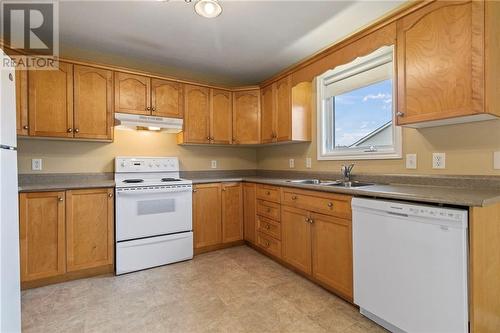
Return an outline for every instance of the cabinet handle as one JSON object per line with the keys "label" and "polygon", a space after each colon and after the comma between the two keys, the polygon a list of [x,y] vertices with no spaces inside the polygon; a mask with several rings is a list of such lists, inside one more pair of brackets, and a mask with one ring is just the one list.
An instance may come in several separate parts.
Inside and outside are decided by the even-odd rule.
{"label": "cabinet handle", "polygon": [[113,196],[112,192],[111,194],[110,192],[108,195],[109,198],[112,198]]}
{"label": "cabinet handle", "polygon": [[265,244],[266,247],[269,247],[270,245],[269,241],[266,241]]}
{"label": "cabinet handle", "polygon": [[67,131],[68,133],[72,133],[73,129],[72,128],[68,128]]}
{"label": "cabinet handle", "polygon": [[156,110],[155,106],[154,108],[153,106],[151,109],[152,112],[155,112]]}
{"label": "cabinet handle", "polygon": [[198,191],[195,189],[192,190],[193,194],[194,193]]}
{"label": "cabinet handle", "polygon": [[222,191],[226,191],[226,189],[224,188],[222,188]]}
{"label": "cabinet handle", "polygon": [[312,224],[314,223],[314,220],[313,219],[309,219],[309,223]]}
{"label": "cabinet handle", "polygon": [[210,140],[214,141],[216,139],[212,136],[210,139]]}
{"label": "cabinet handle", "polygon": [[210,138],[212,137],[208,136],[205,138],[210,141],[212,139]]}
{"label": "cabinet handle", "polygon": [[25,126],[24,124],[23,129],[28,130],[29,128],[26,124]]}
{"label": "cabinet handle", "polygon": [[290,198],[293,200],[297,200],[297,195],[296,197],[295,195]]}
{"label": "cabinet handle", "polygon": [[62,202],[63,200],[63,198],[62,197],[58,197],[58,201]]}
{"label": "cabinet handle", "polygon": [[268,191],[266,191],[266,195],[270,195],[270,192]]}
{"label": "cabinet handle", "polygon": [[270,225],[268,224],[266,224],[265,227],[265,229],[269,230],[270,229]]}
{"label": "cabinet handle", "polygon": [[405,113],[403,112],[398,111],[396,114],[398,117],[404,117]]}
{"label": "cabinet handle", "polygon": [[330,202],[326,205],[328,205],[328,207],[332,208],[333,207],[333,203],[331,202]]}
{"label": "cabinet handle", "polygon": [[79,129],[77,128],[73,131],[75,131],[75,133],[79,133]]}

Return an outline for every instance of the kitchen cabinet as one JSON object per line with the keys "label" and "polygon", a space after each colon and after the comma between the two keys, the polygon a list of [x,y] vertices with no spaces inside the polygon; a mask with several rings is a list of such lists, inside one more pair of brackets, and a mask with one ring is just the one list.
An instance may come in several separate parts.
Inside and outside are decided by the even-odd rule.
{"label": "kitchen cabinet", "polygon": [[310,214],[308,211],[291,207],[282,206],[281,211],[282,218],[281,220],[282,226],[281,230],[282,234],[282,257],[284,261],[307,274],[311,274],[312,267],[311,262],[311,231]]}
{"label": "kitchen cabinet", "polygon": [[210,89],[211,98],[210,109],[210,142],[217,144],[230,144],[232,139],[232,94],[230,91],[215,89]]}
{"label": "kitchen cabinet", "polygon": [[243,183],[243,210],[244,218],[243,216],[244,232],[244,239],[250,243],[255,244],[256,240],[256,184],[252,183]]}
{"label": "kitchen cabinet", "polygon": [[190,85],[185,85],[185,105],[184,128],[183,132],[179,134],[181,138],[180,141],[184,143],[210,143],[210,89],[205,87]]}
{"label": "kitchen cabinet", "polygon": [[345,297],[352,300],[353,290],[352,223],[350,220],[343,219],[323,214],[311,213],[312,227],[312,257],[313,277],[332,288]]}
{"label": "kitchen cabinet", "polygon": [[296,141],[311,141],[311,123],[310,119],[311,115],[311,102],[312,104],[311,86],[310,82],[306,82],[300,83],[293,87],[291,85],[291,76],[288,76],[263,88],[261,92],[262,104],[262,108],[261,125],[262,129],[261,134],[261,142],[266,143]]}
{"label": "kitchen cabinet", "polygon": [[147,115],[151,115],[151,82],[150,78],[145,76],[121,72],[114,72],[114,95],[115,107],[114,111],[120,113],[127,113]]}
{"label": "kitchen cabinet", "polygon": [[151,114],[155,116],[174,118],[183,118],[184,108],[184,93],[183,84],[177,82],[153,78],[151,81]]}
{"label": "kitchen cabinet", "polygon": [[243,238],[243,211],[242,190],[241,183],[222,183],[222,243],[228,243],[244,239]]}
{"label": "kitchen cabinet", "polygon": [[111,140],[113,137],[113,126],[114,122],[113,115],[113,89],[112,72],[109,70],[95,68],[86,66],[74,65],[74,138],[105,139]]}
{"label": "kitchen cabinet", "polygon": [[59,68],[55,70],[33,70],[28,72],[28,99],[29,121],[29,136],[35,136],[73,138],[73,65],[65,62],[59,62]]}
{"label": "kitchen cabinet", "polygon": [[260,144],[260,90],[247,90],[245,91],[237,91],[233,93],[233,138],[232,142],[235,144]]}
{"label": "kitchen cabinet", "polygon": [[194,186],[193,199],[193,220],[194,242],[194,248],[197,249],[222,243],[222,239],[221,190],[221,183],[214,183],[212,184],[202,184]]}
{"label": "kitchen cabinet", "polygon": [[17,135],[21,135],[25,136],[29,134],[28,109],[28,95],[27,78],[28,72],[25,70],[20,70],[16,69],[15,73],[16,87],[16,120],[17,128],[16,126]]}
{"label": "kitchen cabinet", "polygon": [[98,188],[66,191],[21,193],[19,197],[20,249],[21,283],[23,288],[35,287],[57,282],[106,273],[113,272],[114,254],[114,201],[112,188]]}
{"label": "kitchen cabinet", "polygon": [[65,220],[65,192],[21,193],[19,200],[20,242],[20,249],[21,281],[30,281],[38,279],[54,277],[65,273],[66,267]]}
{"label": "kitchen cabinet", "polygon": [[500,12],[500,5],[486,1],[436,1],[397,21],[398,107],[397,125],[416,127],[434,126],[467,121],[490,119],[500,115],[498,94],[500,83],[498,72],[494,72],[499,62],[500,46],[495,28]]}
{"label": "kitchen cabinet", "polygon": [[113,189],[99,189],[72,190],[66,192],[66,228],[67,270],[68,272],[91,268],[100,266],[113,264],[113,251],[114,247],[113,226],[114,220],[113,199]]}

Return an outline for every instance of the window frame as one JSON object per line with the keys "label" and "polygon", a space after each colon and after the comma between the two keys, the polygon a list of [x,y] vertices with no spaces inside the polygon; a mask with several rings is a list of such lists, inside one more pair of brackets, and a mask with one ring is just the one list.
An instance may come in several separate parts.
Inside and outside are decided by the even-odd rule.
{"label": "window frame", "polygon": [[[316,78],[317,98],[316,103],[317,125],[317,160],[344,160],[348,159],[353,160],[402,159],[402,128],[396,125],[397,91],[396,58],[395,49],[394,45],[382,47],[365,56],[357,58],[347,64],[340,65],[324,73]],[[389,62],[388,57],[392,58],[393,76],[392,99],[392,112],[393,144],[390,148],[379,147],[374,151],[365,147],[341,149],[330,149],[333,145],[334,125],[334,112],[331,103],[331,99],[327,100],[324,97],[327,84],[324,82],[331,81],[335,82],[377,67]]]}

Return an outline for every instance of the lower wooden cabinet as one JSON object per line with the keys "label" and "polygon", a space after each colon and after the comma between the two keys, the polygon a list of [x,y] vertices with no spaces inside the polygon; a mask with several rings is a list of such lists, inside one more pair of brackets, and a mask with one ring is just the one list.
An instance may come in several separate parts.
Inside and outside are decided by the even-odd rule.
{"label": "lower wooden cabinet", "polygon": [[313,277],[318,280],[331,287],[346,297],[352,299],[353,291],[353,267],[352,232],[352,222],[348,220],[321,214],[311,213],[312,226],[311,230],[312,234],[312,265]]}
{"label": "lower wooden cabinet", "polygon": [[195,253],[200,253],[224,247],[224,244],[231,244],[235,242],[243,240],[243,197],[241,183],[211,183],[205,184],[195,185],[193,191],[193,220],[194,242]]}
{"label": "lower wooden cabinet", "polygon": [[252,183],[243,183],[243,210],[244,218],[243,216],[244,232],[244,239],[250,243],[255,244],[256,240],[256,184]]}
{"label": "lower wooden cabinet", "polygon": [[283,206],[282,209],[281,221],[282,227],[282,257],[286,262],[305,273],[310,274],[312,270],[311,261],[311,232],[310,213],[305,210]]}
{"label": "lower wooden cabinet", "polygon": [[113,208],[113,200],[109,200],[113,194],[111,189],[90,189],[88,190],[72,190],[66,192],[66,224],[67,270],[68,272],[97,267],[98,266],[109,265],[113,263],[113,251],[114,247],[113,234],[114,213]]}
{"label": "lower wooden cabinet", "polygon": [[243,213],[242,190],[241,183],[222,183],[222,243],[228,243],[244,239],[243,238]]}
{"label": "lower wooden cabinet", "polygon": [[23,288],[38,286],[80,277],[113,271],[114,253],[114,241],[113,216],[114,212],[113,189],[101,188],[100,189],[47,192],[21,193],[19,202],[20,208],[20,248],[21,280]]}

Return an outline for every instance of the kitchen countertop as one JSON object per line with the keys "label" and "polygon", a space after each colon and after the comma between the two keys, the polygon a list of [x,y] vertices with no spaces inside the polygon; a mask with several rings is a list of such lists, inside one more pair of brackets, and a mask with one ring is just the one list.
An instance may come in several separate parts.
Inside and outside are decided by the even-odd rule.
{"label": "kitchen countertop", "polygon": [[294,183],[287,182],[287,179],[283,179],[245,176],[247,177],[207,178],[192,179],[194,184],[243,181],[280,186],[284,186],[310,190],[314,190],[333,193],[339,193],[360,196],[365,196],[392,199],[444,204],[463,206],[485,206],[500,202],[500,188],[477,189],[442,186],[390,184],[385,185],[379,184],[372,185],[355,188],[346,188],[329,186]]}
{"label": "kitchen countertop", "polygon": [[[242,181],[320,191],[333,193],[403,200],[463,206],[485,206],[500,202],[500,188],[493,187],[489,188],[468,188],[444,186],[392,184],[378,184],[355,188],[347,188],[318,185],[294,183],[287,182],[288,178],[280,178],[256,176],[243,176],[202,177],[187,177],[197,184],[223,182],[238,182]],[[34,177],[26,176],[19,181],[19,192],[55,191],[75,189],[114,187],[115,185],[111,174],[55,174],[42,177]]]}

